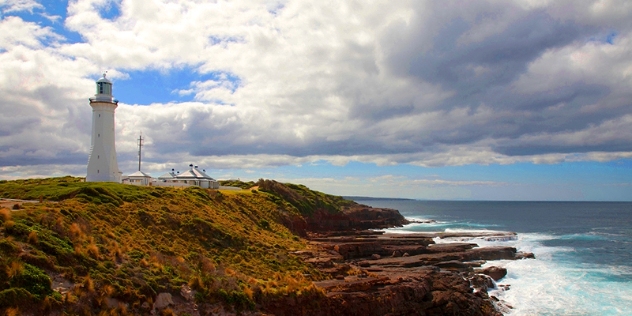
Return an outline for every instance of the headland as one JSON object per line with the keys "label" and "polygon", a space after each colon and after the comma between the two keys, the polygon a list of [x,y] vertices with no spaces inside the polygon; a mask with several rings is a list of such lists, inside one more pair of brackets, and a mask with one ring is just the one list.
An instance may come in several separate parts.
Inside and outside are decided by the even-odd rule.
{"label": "headland", "polygon": [[386,234],[380,229],[404,225],[409,222],[394,209],[375,208],[312,190],[300,185],[279,183],[271,180],[225,183],[243,190],[215,190],[196,187],[182,188],[142,187],[110,183],[84,183],[75,177],[0,181],[0,198],[28,200],[21,202],[6,200],[0,214],[0,312],[29,315],[89,315],[105,313],[136,315],[407,315],[499,315],[505,306],[486,293],[506,272],[502,268],[480,268],[488,260],[533,258],[510,247],[480,247],[471,243],[435,243],[436,238],[459,237],[512,238],[512,232],[462,236],[443,233],[406,234]]}

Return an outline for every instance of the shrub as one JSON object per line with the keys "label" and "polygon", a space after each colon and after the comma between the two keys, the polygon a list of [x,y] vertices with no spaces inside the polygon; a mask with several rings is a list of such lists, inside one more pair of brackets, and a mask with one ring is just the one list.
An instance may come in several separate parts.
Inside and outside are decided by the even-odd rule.
{"label": "shrub", "polygon": [[27,290],[23,288],[10,288],[0,292],[0,308],[14,307],[23,306],[30,303],[34,300],[33,296]]}
{"label": "shrub", "polygon": [[62,294],[60,292],[54,291],[51,296],[53,299],[59,302],[61,302],[63,299]]}
{"label": "shrub", "polygon": [[234,306],[238,310],[246,310],[244,309],[253,310],[255,307],[255,303],[249,298],[247,294],[243,292],[233,291],[228,292],[223,289],[218,289],[217,294],[221,300],[229,305]]}
{"label": "shrub", "polygon": [[47,256],[34,254],[32,253],[25,253],[20,256],[23,261],[27,263],[31,264],[35,266],[51,270],[55,270],[55,265]]}
{"label": "shrub", "polygon": [[31,231],[28,235],[27,242],[34,245],[38,243],[38,235],[36,231]]}
{"label": "shrub", "polygon": [[1,208],[0,211],[0,221],[6,222],[7,221],[11,220],[11,212],[10,210],[5,208]]}
{"label": "shrub", "polygon": [[91,243],[93,244],[88,245],[86,250],[88,255],[94,259],[97,260],[99,259],[99,250],[97,246],[98,245]]}
{"label": "shrub", "polygon": [[260,220],[259,224],[262,228],[266,229],[270,229],[270,223],[265,219],[261,219],[263,220]]}
{"label": "shrub", "polygon": [[27,226],[19,222],[10,221],[6,221],[8,222],[5,222],[5,232],[8,234],[15,236],[27,236],[30,232],[30,228]]}
{"label": "shrub", "polygon": [[1,239],[0,242],[0,253],[4,253],[8,255],[12,255],[17,254],[21,251],[20,247],[10,240],[8,239]]}
{"label": "shrub", "polygon": [[10,282],[10,286],[23,288],[37,298],[42,299],[46,296],[52,293],[51,285],[52,285],[51,279],[48,276],[44,271],[28,263],[23,265],[24,268],[20,274],[13,277]]}
{"label": "shrub", "polygon": [[18,261],[13,261],[9,264],[7,264],[6,269],[6,273],[9,279],[19,276],[23,273],[24,267],[22,263]]}

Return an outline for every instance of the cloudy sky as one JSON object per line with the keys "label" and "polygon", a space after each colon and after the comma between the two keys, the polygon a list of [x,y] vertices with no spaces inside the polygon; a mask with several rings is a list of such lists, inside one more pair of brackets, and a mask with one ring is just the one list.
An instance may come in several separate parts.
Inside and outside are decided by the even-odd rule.
{"label": "cloudy sky", "polygon": [[299,183],[333,194],[434,199],[549,200],[632,200],[632,1],[614,0],[362,1],[319,1],[95,0],[0,0],[0,179],[68,175],[84,176],[90,147],[91,111],[87,98],[94,96],[94,83],[105,70],[114,84],[114,95],[120,102],[116,114],[116,133],[119,167],[126,175],[137,170],[136,140],[141,132],[145,138],[143,170],[157,177],[171,168],[184,171],[190,163],[197,164],[215,178],[253,180],[268,178]]}

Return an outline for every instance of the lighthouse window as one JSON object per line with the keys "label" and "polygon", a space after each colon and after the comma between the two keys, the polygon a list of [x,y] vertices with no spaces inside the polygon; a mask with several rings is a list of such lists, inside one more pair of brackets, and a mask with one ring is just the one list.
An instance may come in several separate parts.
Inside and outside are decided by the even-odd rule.
{"label": "lighthouse window", "polygon": [[100,83],[98,84],[99,88],[99,93],[102,94],[103,94],[103,89],[104,91],[103,87],[104,89],[104,84],[102,83]]}
{"label": "lighthouse window", "polygon": [[98,174],[100,170],[97,170],[97,172]]}
{"label": "lighthouse window", "polygon": [[100,113],[99,115],[98,113],[98,117],[101,117]]}
{"label": "lighthouse window", "polygon": [[98,137],[100,137],[100,134],[98,134]]}

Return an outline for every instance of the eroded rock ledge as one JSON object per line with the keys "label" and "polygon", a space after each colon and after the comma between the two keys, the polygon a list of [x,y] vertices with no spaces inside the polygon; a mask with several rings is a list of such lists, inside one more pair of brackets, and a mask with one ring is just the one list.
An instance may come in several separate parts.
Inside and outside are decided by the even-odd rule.
{"label": "eroded rock ledge", "polygon": [[[295,253],[324,272],[332,276],[331,280],[316,282],[317,286],[326,291],[327,300],[318,303],[318,309],[310,311],[310,315],[501,315],[496,306],[503,303],[488,295],[487,290],[495,285],[492,280],[499,280],[507,274],[505,268],[491,267],[482,270],[482,265],[491,260],[512,260],[533,258],[533,254],[517,252],[515,248],[503,246],[491,247],[480,247],[472,242],[434,243],[434,238],[449,238],[457,240],[471,240],[476,237],[491,240],[506,240],[515,238],[516,234],[510,232],[452,233],[386,234],[381,231],[358,230],[308,232],[314,250]],[[266,308],[277,315],[287,315],[287,308],[275,309],[272,305]]]}
{"label": "eroded rock ledge", "polygon": [[[284,301],[265,307],[276,315],[499,315],[498,300],[488,295],[487,290],[494,287],[494,281],[503,278],[507,272],[504,268],[493,267],[481,268],[488,260],[512,260],[533,258],[533,254],[517,252],[514,247],[480,247],[470,241],[476,238],[491,240],[508,240],[516,238],[516,234],[511,232],[448,233],[385,234],[381,231],[373,231],[368,229],[401,226],[409,223],[397,210],[371,207],[364,205],[355,205],[345,209],[342,214],[329,214],[325,212],[316,212],[311,218],[306,218],[307,234],[313,250],[294,253],[333,278],[315,283],[327,293],[323,301],[310,303],[289,301],[290,310]],[[434,243],[437,237],[458,241],[449,243]]]}
{"label": "eroded rock ledge", "polygon": [[[507,272],[504,268],[490,266],[481,268],[486,262],[494,260],[513,260],[533,258],[533,254],[517,252],[516,248],[503,246],[491,247],[480,247],[472,240],[503,241],[517,239],[516,232],[445,232],[402,234],[388,234],[381,231],[369,230],[403,226],[409,223],[397,210],[354,204],[343,209],[342,213],[333,213],[320,209],[310,215],[291,222],[292,229],[310,240],[312,250],[293,253],[330,276],[329,280],[314,283],[325,292],[325,297],[289,297],[264,304],[263,310],[276,315],[501,315],[512,307],[494,297],[489,297],[487,290],[495,286],[495,282],[503,278]],[[434,243],[437,237],[442,243]]]}

